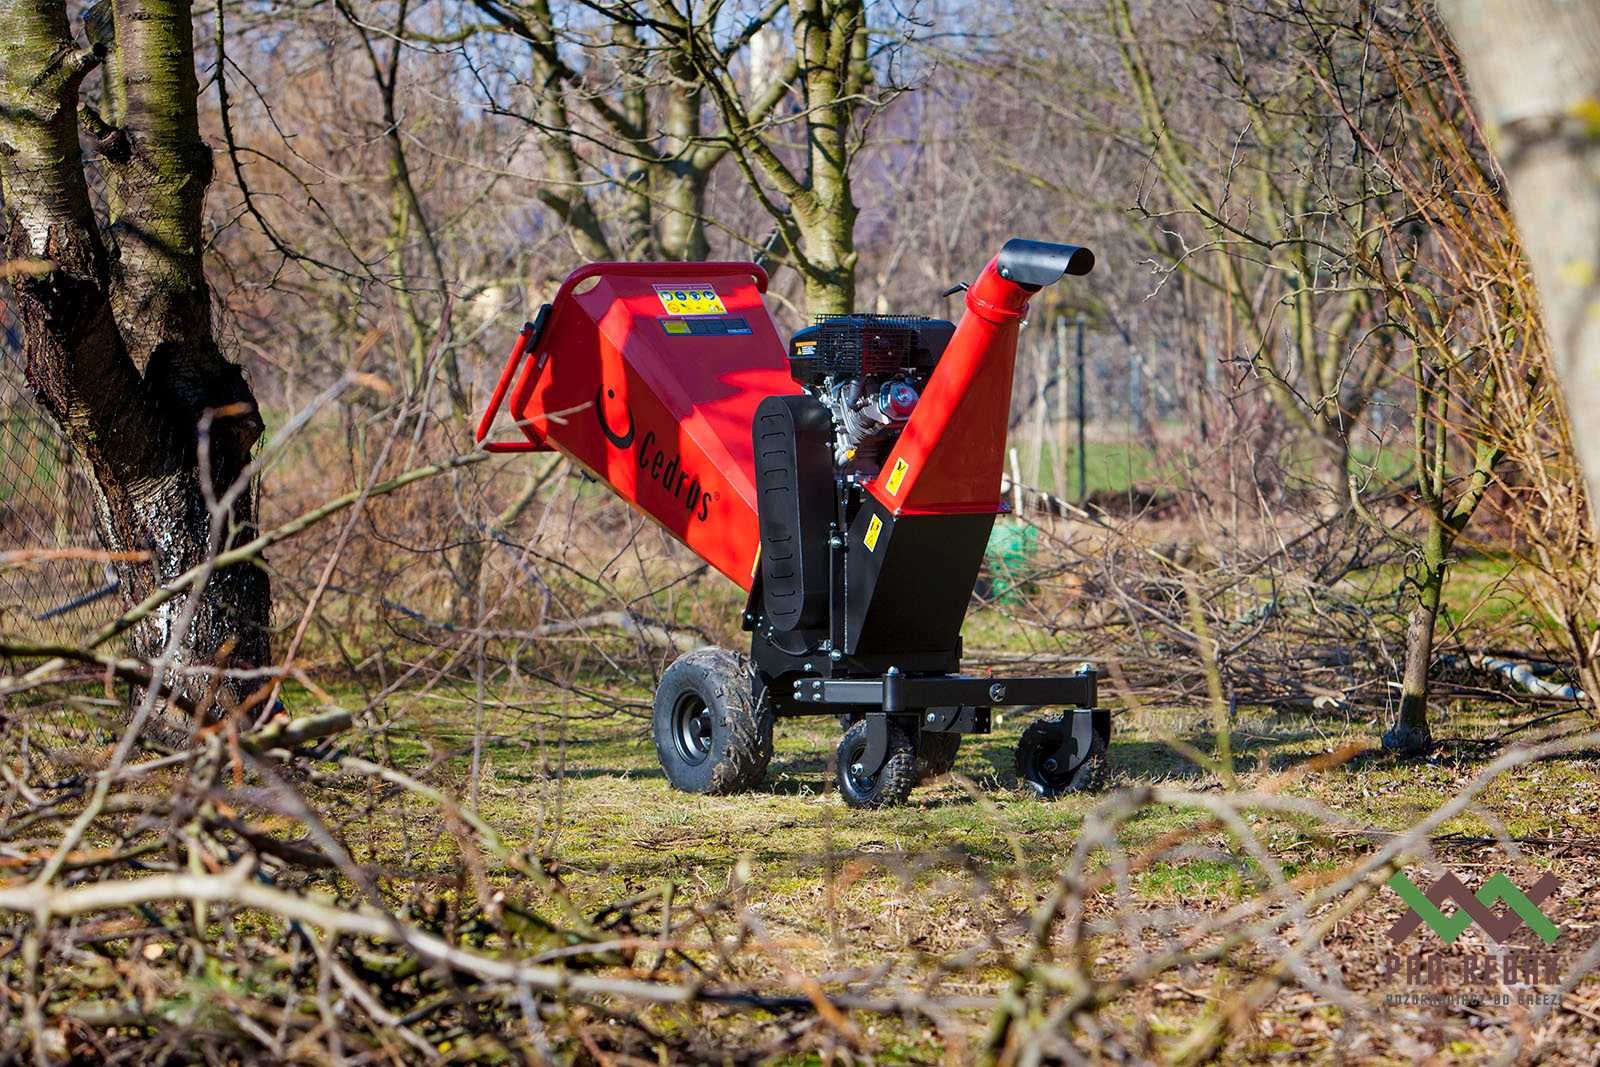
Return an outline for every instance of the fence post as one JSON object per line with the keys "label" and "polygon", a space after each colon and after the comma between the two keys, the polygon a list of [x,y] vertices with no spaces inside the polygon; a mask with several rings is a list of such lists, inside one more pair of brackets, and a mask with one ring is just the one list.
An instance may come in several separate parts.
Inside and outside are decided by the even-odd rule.
{"label": "fence post", "polygon": [[1069,414],[1068,390],[1069,372],[1066,316],[1058,314],[1055,323],[1054,349],[1055,355],[1054,373],[1056,401],[1056,413],[1052,446],[1053,456],[1053,491],[1064,499],[1068,495],[1067,461]]}
{"label": "fence post", "polygon": [[1087,499],[1087,474],[1086,451],[1085,331],[1086,321],[1084,313],[1079,312],[1076,321],[1076,403],[1078,453],[1077,457],[1079,498],[1080,502]]}
{"label": "fence post", "polygon": [[1041,338],[1038,342],[1029,344],[1030,364],[1036,385],[1033,402],[1032,455],[1031,488],[1044,490],[1045,456],[1049,415],[1049,393],[1052,362],[1048,338]]}

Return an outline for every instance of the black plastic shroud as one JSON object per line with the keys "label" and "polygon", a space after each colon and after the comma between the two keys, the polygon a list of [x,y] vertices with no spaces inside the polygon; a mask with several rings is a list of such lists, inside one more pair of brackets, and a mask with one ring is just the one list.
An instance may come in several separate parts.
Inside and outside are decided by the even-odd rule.
{"label": "black plastic shroud", "polygon": [[833,424],[825,405],[808,394],[769,396],[758,405],[753,428],[764,615],[776,630],[788,632],[827,624],[830,564],[829,530],[835,511],[832,457]]}

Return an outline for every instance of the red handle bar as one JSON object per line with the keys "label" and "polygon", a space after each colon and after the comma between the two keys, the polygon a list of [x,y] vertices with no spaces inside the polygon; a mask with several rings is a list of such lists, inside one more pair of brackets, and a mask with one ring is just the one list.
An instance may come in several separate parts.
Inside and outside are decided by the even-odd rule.
{"label": "red handle bar", "polygon": [[537,446],[531,441],[484,442],[503,402],[512,380],[525,355],[534,333],[534,323],[525,322],[511,351],[484,413],[480,419],[474,440],[489,452],[520,452],[536,450]]}

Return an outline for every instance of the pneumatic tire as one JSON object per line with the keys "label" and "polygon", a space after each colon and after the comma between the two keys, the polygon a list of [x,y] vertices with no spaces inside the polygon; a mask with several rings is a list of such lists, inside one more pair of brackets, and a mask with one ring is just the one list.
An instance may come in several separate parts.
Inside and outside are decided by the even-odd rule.
{"label": "pneumatic tire", "polygon": [[742,658],[724,648],[708,647],[683,654],[666,669],[656,690],[653,713],[653,733],[659,761],[669,783],[678,790],[696,794],[723,795],[754,789],[762,783],[773,753],[773,716],[765,698],[758,708],[752,694],[753,678]]}
{"label": "pneumatic tire", "polygon": [[1104,789],[1109,777],[1109,737],[1097,728],[1092,732],[1088,752],[1075,755],[1069,763],[1060,763],[1057,758],[1060,744],[1070,732],[1070,724],[1064,717],[1033,722],[1022,734],[1016,747],[1016,769],[1020,781],[1039,796],[1049,799],[1071,792],[1096,792]]}
{"label": "pneumatic tire", "polygon": [[891,723],[888,727],[888,750],[884,765],[875,775],[867,776],[858,774],[852,770],[866,750],[868,724],[863,720],[855,723],[846,731],[838,746],[836,754],[836,776],[842,798],[851,808],[876,809],[899,805],[906,800],[917,782],[916,752],[910,737],[899,727]]}

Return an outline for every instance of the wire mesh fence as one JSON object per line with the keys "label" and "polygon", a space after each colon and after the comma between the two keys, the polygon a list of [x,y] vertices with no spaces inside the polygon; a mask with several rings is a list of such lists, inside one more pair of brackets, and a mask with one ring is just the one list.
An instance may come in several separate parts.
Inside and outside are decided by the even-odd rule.
{"label": "wire mesh fence", "polygon": [[1012,475],[1023,484],[1074,501],[1122,493],[1159,479],[1158,444],[1175,430],[1197,416],[1196,392],[1207,387],[1204,381],[1181,381],[1172,372],[1173,354],[1142,351],[1116,331],[1069,316],[1043,316],[1020,336],[1009,433]]}
{"label": "wire mesh fence", "polygon": [[99,548],[93,525],[93,487],[87,472],[73,461],[67,442],[34,398],[24,379],[20,331],[11,313],[7,290],[0,286],[0,550],[34,550],[29,560],[0,566],[0,629],[15,639],[40,642],[67,641],[110,620],[118,607],[115,576],[104,563],[85,557]]}

